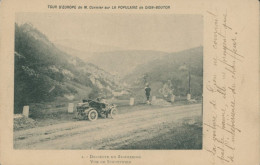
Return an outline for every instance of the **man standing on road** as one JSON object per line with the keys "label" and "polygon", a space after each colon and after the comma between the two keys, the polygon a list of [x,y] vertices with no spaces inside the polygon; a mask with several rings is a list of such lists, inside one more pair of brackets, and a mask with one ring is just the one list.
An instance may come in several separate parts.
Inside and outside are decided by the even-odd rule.
{"label": "man standing on road", "polygon": [[151,89],[149,86],[149,84],[147,82],[145,89],[146,99],[147,97],[147,103],[149,103],[149,101]]}

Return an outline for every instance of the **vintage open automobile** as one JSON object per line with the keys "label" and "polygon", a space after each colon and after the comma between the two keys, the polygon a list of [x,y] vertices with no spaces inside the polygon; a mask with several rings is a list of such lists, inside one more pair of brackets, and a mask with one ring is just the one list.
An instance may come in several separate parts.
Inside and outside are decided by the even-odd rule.
{"label": "vintage open automobile", "polygon": [[82,103],[78,103],[77,108],[76,106],[77,112],[77,118],[80,119],[87,119],[91,121],[93,121],[97,120],[98,117],[107,118],[110,116],[113,120],[117,114],[117,110],[116,105],[102,102],[99,99],[95,100],[85,99]]}

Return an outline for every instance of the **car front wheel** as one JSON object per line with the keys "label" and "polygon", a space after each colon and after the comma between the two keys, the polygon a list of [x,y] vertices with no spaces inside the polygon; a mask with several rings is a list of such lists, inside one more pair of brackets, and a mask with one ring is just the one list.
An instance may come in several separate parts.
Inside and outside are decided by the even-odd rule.
{"label": "car front wheel", "polygon": [[114,109],[111,109],[110,114],[111,118],[114,119],[116,118],[117,114],[118,113],[116,108],[112,108]]}

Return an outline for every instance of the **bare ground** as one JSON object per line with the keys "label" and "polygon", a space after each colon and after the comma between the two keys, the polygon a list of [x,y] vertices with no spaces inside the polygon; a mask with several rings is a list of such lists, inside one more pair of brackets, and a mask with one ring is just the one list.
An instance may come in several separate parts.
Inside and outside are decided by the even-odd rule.
{"label": "bare ground", "polygon": [[202,108],[201,104],[191,104],[193,105],[188,105],[172,107],[148,109],[119,114],[116,119],[99,119],[93,122],[87,121],[71,121],[67,123],[63,123],[17,131],[14,132],[14,148],[17,149],[201,149],[202,145],[202,133],[201,118]]}

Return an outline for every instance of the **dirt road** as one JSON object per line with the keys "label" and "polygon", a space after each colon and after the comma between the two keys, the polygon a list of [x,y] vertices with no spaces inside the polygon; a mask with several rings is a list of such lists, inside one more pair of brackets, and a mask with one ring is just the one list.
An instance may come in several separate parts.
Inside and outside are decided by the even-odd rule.
{"label": "dirt road", "polygon": [[161,135],[165,135],[182,120],[201,116],[201,111],[202,107],[201,104],[188,105],[155,109],[151,109],[126,113],[117,115],[117,119],[99,119],[93,122],[87,121],[78,121],[53,125],[14,132],[14,148],[17,149],[120,149],[128,145],[137,143],[141,141],[148,140]]}

